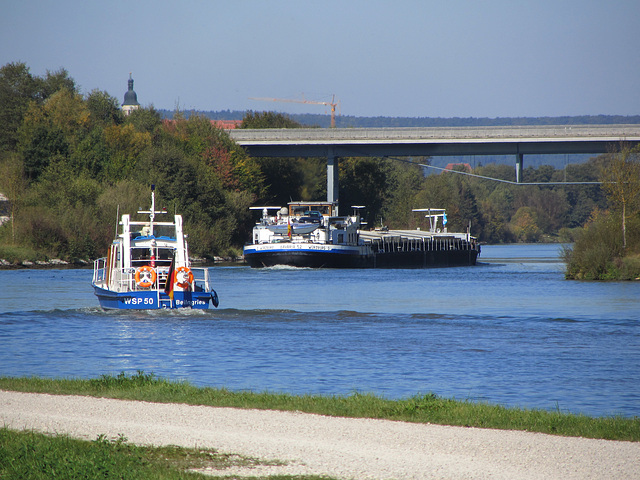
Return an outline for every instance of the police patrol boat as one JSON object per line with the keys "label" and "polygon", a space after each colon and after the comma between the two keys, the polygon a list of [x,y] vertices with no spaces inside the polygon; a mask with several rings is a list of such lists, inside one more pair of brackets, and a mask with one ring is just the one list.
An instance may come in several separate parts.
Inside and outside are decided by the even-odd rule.
{"label": "police patrol boat", "polygon": [[219,302],[216,292],[210,287],[209,272],[208,268],[193,268],[190,264],[186,236],[183,232],[182,215],[175,215],[173,222],[160,222],[155,220],[156,215],[167,215],[167,210],[155,211],[155,188],[152,184],[151,195],[151,207],[149,211],[138,211],[137,214],[148,214],[148,219],[143,221],[133,220],[129,214],[123,214],[120,221],[121,233],[117,234],[108,251],[108,256],[95,260],[92,284],[101,307],[108,309],[174,309],[179,308],[208,309],[210,303],[217,308]]}

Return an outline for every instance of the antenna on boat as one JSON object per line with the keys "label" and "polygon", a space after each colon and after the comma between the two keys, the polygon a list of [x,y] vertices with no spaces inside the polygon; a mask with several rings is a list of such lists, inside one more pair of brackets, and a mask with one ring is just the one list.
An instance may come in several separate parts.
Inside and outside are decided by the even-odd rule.
{"label": "antenna on boat", "polygon": [[140,210],[136,213],[141,214],[149,214],[150,222],[150,230],[149,235],[153,237],[153,229],[155,214],[165,214],[167,213],[166,209],[158,211],[155,210],[155,184],[151,184],[151,207],[149,211]]}
{"label": "antenna on boat", "polygon": [[117,205],[116,222],[114,236],[117,236],[118,231],[119,215],[119,204]]}

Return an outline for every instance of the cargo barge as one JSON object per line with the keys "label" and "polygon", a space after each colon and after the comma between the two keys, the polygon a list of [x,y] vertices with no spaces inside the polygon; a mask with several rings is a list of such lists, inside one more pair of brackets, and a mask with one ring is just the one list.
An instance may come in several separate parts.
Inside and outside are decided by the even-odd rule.
{"label": "cargo barge", "polygon": [[[355,214],[347,216],[337,216],[337,204],[324,202],[289,202],[288,207],[250,207],[256,210],[262,210],[262,219],[254,226],[252,242],[244,246],[244,259],[252,267],[257,268],[281,265],[312,268],[418,268],[464,266],[475,265],[481,250],[476,238],[467,233],[449,233],[446,226],[446,212],[442,209],[419,209],[414,211],[425,212],[430,222],[429,231],[413,230],[389,230],[385,229],[363,230],[358,210],[364,207],[354,207]],[[442,219],[442,228],[438,225]]]}

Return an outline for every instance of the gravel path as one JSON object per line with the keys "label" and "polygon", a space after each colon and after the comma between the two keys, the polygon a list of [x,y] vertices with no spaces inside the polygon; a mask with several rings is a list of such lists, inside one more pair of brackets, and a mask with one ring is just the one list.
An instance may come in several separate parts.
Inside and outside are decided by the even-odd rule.
{"label": "gravel path", "polygon": [[287,466],[210,472],[218,475],[320,474],[345,479],[581,479],[640,479],[640,443],[558,437],[533,433],[405,423],[381,420],[336,418],[299,413],[138,402],[76,396],[60,396],[0,391],[0,423],[14,429],[27,429],[68,434],[75,437],[93,440],[101,433],[115,439],[120,433],[136,444],[162,444],[214,448],[220,451],[289,462]]}

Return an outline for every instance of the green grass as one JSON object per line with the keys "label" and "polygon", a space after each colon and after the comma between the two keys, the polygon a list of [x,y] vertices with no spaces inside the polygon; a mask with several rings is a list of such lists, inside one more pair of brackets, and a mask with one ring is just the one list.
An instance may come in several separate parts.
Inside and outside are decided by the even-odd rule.
{"label": "green grass", "polygon": [[0,244],[0,258],[4,259],[11,263],[19,263],[25,260],[34,262],[38,260],[46,260],[46,256],[29,248],[18,246]]}
{"label": "green grass", "polygon": [[399,400],[391,400],[371,394],[356,393],[346,396],[291,395],[279,393],[234,392],[226,389],[196,387],[187,382],[170,381],[139,371],[135,374],[104,375],[90,379],[55,379],[0,377],[0,389],[41,393],[82,395],[154,402],[292,411],[296,411],[343,417],[388,419],[399,421],[497,429],[522,430],[556,435],[630,441],[640,441],[640,417],[627,418],[619,416],[593,417],[545,410],[510,408],[498,405],[442,398],[433,394],[419,395]]}
{"label": "green grass", "polygon": [[[0,428],[0,476],[3,480],[24,479],[36,480],[65,479],[85,479],[170,480],[227,478],[222,470],[218,478],[189,471],[189,469],[210,467],[219,469],[234,466],[248,466],[274,464],[252,458],[218,453],[214,450],[185,448],[174,446],[153,447],[149,446],[138,446],[131,444],[122,436],[112,441],[102,435],[93,441],[84,441],[71,438],[65,435],[50,436],[29,431],[18,432],[5,428]],[[307,476],[294,478],[301,480],[318,480],[322,477]],[[295,477],[270,476],[272,480]]]}

